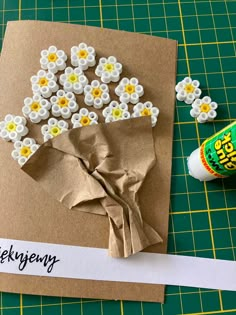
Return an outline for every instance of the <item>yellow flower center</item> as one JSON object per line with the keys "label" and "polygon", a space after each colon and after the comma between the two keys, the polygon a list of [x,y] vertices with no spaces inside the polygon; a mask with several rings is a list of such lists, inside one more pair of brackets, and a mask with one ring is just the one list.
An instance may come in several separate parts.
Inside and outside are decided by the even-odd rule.
{"label": "yellow flower center", "polygon": [[17,130],[16,129],[16,124],[12,122],[9,122],[6,126],[6,128],[9,132]]}
{"label": "yellow flower center", "polygon": [[102,90],[99,88],[93,88],[92,93],[93,97],[96,98],[101,97],[102,93]]}
{"label": "yellow flower center", "polygon": [[58,104],[61,108],[66,107],[67,107],[69,102],[67,98],[63,97],[59,98],[57,102]]}
{"label": "yellow flower center", "polygon": [[61,129],[57,126],[53,126],[50,131],[50,134],[54,137],[60,134],[61,133]]}
{"label": "yellow flower center", "polygon": [[56,62],[57,58],[58,60],[58,55],[57,57],[56,53],[50,53],[48,56],[48,61],[51,62]]}
{"label": "yellow flower center", "polygon": [[193,93],[195,89],[193,85],[191,84],[186,84],[184,88],[184,89],[186,92],[187,93]]}
{"label": "yellow flower center", "polygon": [[135,91],[135,86],[131,84],[127,84],[125,87],[125,92],[129,93],[130,94],[134,93]]}
{"label": "yellow flower center", "polygon": [[141,116],[150,116],[151,115],[151,111],[149,109],[145,108],[141,111]]}
{"label": "yellow flower center", "polygon": [[75,83],[78,82],[78,76],[74,74],[70,74],[67,79],[67,81],[71,83]]}
{"label": "yellow flower center", "polygon": [[210,108],[209,104],[204,103],[204,105],[203,103],[200,107],[200,111],[203,112],[208,113],[209,112],[211,108]]}
{"label": "yellow flower center", "polygon": [[88,116],[83,116],[80,121],[80,123],[83,125],[81,126],[86,126],[90,124],[91,121]]}
{"label": "yellow flower center", "polygon": [[28,158],[29,156],[32,152],[30,148],[26,146],[25,146],[21,148],[20,153],[21,156]]}
{"label": "yellow flower center", "polygon": [[43,77],[39,79],[38,84],[41,86],[39,87],[46,86],[48,85],[48,80],[44,77]]}
{"label": "yellow flower center", "polygon": [[33,102],[30,107],[32,111],[37,112],[41,109],[41,105],[37,102]]}
{"label": "yellow flower center", "polygon": [[110,72],[114,70],[114,65],[109,63],[108,63],[104,65],[104,70]]}
{"label": "yellow flower center", "polygon": [[112,116],[115,118],[121,118],[123,113],[123,111],[121,109],[117,108],[116,108],[112,110]]}
{"label": "yellow flower center", "polygon": [[77,55],[78,55],[78,57],[83,59],[87,58],[88,54],[89,53],[85,50],[80,50]]}

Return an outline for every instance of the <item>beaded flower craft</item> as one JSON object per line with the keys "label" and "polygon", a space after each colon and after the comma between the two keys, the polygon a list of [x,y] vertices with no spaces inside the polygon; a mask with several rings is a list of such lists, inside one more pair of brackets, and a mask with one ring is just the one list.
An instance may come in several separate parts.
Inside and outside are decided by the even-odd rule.
{"label": "beaded flower craft", "polygon": [[102,84],[97,80],[93,80],[90,85],[86,85],[84,88],[84,92],[85,96],[84,101],[86,105],[90,106],[94,106],[94,108],[98,109],[102,108],[104,104],[108,104],[110,101],[109,89],[107,84],[102,83]]}
{"label": "beaded flower craft", "polygon": [[129,78],[123,78],[120,82],[118,86],[115,88],[115,92],[118,97],[119,95],[119,99],[121,103],[129,103],[136,104],[139,102],[139,98],[144,94],[144,90],[142,85],[140,85],[138,79],[136,78],[127,79]]}
{"label": "beaded flower craft", "polygon": [[49,115],[49,111],[51,108],[51,103],[45,99],[40,96],[42,95],[38,94],[34,94],[33,97],[28,97],[24,99],[24,105],[22,109],[22,111],[23,115],[27,118],[33,123],[38,123],[42,120],[44,120],[48,119]]}
{"label": "beaded flower craft", "polygon": [[111,56],[107,58],[100,58],[98,66],[96,67],[95,74],[100,77],[101,77],[101,81],[104,83],[116,82],[119,81],[120,77],[120,75],[122,72],[122,64],[116,61],[118,60],[113,56]]}
{"label": "beaded flower craft", "polygon": [[119,103],[116,101],[112,101],[103,111],[103,115],[105,118],[105,122],[107,123],[120,120],[128,119],[130,118],[130,114],[128,110],[128,105],[125,103]]}
{"label": "beaded flower craft", "polygon": [[84,86],[88,84],[88,80],[81,69],[81,68],[78,67],[73,69],[72,67],[67,67],[62,75],[60,76],[59,81],[63,88],[66,92],[73,92],[76,94],[82,94],[84,91]]}
{"label": "beaded flower craft", "polygon": [[205,123],[205,122],[214,120],[217,115],[216,108],[217,110],[218,105],[216,102],[212,102],[211,98],[207,96],[206,96],[201,99],[198,99],[194,101],[192,105],[192,110],[191,108],[190,113],[191,117],[196,118],[199,123]]}
{"label": "beaded flower craft", "polygon": [[8,114],[7,116],[6,114],[4,121],[0,121],[0,136],[3,140],[15,142],[28,134],[28,129],[26,126],[27,121],[24,117]]}
{"label": "beaded flower craft", "polygon": [[96,113],[94,112],[89,112],[86,108],[82,108],[78,113],[73,114],[71,120],[73,127],[74,128],[86,126],[93,125],[98,123],[98,117]]}
{"label": "beaded flower craft", "polygon": [[73,46],[71,49],[71,64],[76,67],[80,67],[83,70],[87,70],[89,66],[90,67],[92,67],[96,64],[95,55],[96,57],[95,49],[91,46],[87,46],[87,44],[83,43],[81,43],[77,46]]}
{"label": "beaded flower craft", "polygon": [[51,46],[47,49],[49,50],[42,50],[41,53],[40,64],[42,69],[47,70],[53,73],[56,73],[65,69],[66,65],[67,56],[63,50],[58,50],[56,46]]}
{"label": "beaded flower craft", "polygon": [[14,144],[14,151],[13,149],[11,156],[12,154],[13,159],[17,161],[21,167],[25,164],[30,157],[38,150],[39,146],[33,138],[26,138],[22,141],[16,141]]}
{"label": "beaded flower craft", "polygon": [[185,77],[183,80],[178,83],[175,87],[175,91],[177,92],[176,97],[176,99],[180,101],[184,101],[187,104],[192,104],[195,99],[199,98],[202,92],[200,88],[199,89],[200,83],[198,80],[193,80],[189,77]]}
{"label": "beaded flower craft", "polygon": [[146,101],[148,102],[142,103],[140,102],[134,106],[133,111],[132,117],[150,116],[151,116],[152,126],[153,127],[155,126],[157,122],[157,118],[159,114],[159,110],[158,108],[153,106],[153,105],[150,101]]}
{"label": "beaded flower craft", "polygon": [[76,112],[79,108],[79,107],[76,101],[75,95],[71,92],[66,92],[63,90],[58,90],[56,94],[56,96],[51,96],[50,101],[52,105],[52,115],[56,117],[62,117],[65,119],[67,119],[71,117],[72,113]]}
{"label": "beaded flower craft", "polygon": [[41,131],[42,134],[44,138],[44,141],[46,141],[55,137],[68,130],[68,124],[66,121],[62,120],[58,120],[55,118],[50,118],[48,121],[48,123],[42,126]]}

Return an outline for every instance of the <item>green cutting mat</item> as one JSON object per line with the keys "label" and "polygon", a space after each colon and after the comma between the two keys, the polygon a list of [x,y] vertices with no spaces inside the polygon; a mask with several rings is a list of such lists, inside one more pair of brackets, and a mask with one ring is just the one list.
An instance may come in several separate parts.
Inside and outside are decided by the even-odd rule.
{"label": "green cutting mat", "polygon": [[[219,105],[217,121],[203,125],[197,125],[189,115],[190,107],[184,103],[176,103],[174,131],[172,185],[168,253],[234,260],[236,255],[236,182],[234,177],[223,181],[219,180],[205,184],[192,179],[187,173],[186,164],[186,158],[204,139],[223,127],[236,118],[236,1],[232,0],[223,1],[213,0],[200,1],[166,0],[54,0],[0,0],[0,27],[1,41],[4,35],[5,27],[8,20],[28,19],[56,21],[84,24],[137,32],[176,39],[179,43],[178,68],[177,81],[188,75],[200,80],[204,95],[210,95]],[[236,292],[230,292],[172,286],[168,286],[166,292],[166,303],[162,305],[155,303],[109,301],[47,297],[0,293],[0,315],[69,315],[73,314],[90,315],[127,315],[132,314],[143,315],[208,314],[236,314]]]}

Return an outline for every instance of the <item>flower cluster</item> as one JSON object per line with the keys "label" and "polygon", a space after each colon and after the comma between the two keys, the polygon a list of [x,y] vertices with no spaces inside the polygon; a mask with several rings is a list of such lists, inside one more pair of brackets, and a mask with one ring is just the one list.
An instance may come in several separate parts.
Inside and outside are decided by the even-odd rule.
{"label": "flower cluster", "polygon": [[28,129],[26,126],[26,122],[27,122],[25,118],[20,116],[16,116],[9,114],[7,116],[6,114],[4,121],[0,121],[0,136],[3,140],[7,141],[11,141],[14,142],[19,140],[28,134]]}
{"label": "flower cluster", "polygon": [[58,90],[56,94],[56,96],[51,96],[50,101],[52,105],[52,112],[53,116],[58,117],[62,116],[65,120],[71,117],[72,113],[76,112],[79,108],[79,107],[76,101],[75,95],[71,92],[66,92],[63,90]]}
{"label": "flower cluster", "polygon": [[190,77],[186,77],[176,85],[175,89],[177,93],[176,96],[177,100],[183,101],[187,104],[191,104],[190,116],[197,119],[198,123],[203,123],[214,120],[217,115],[216,110],[218,106],[216,102],[212,102],[211,98],[208,96],[206,96],[201,99],[200,98],[202,92],[200,88],[199,89],[200,83],[198,80],[192,80]]}
{"label": "flower cluster", "polygon": [[14,144],[14,151],[13,149],[11,156],[12,154],[13,159],[17,161],[21,167],[25,164],[28,159],[38,150],[39,146],[35,141],[33,138],[26,138],[22,141],[16,141]]}
{"label": "flower cluster", "polygon": [[[33,95],[24,99],[22,110],[24,117],[16,116],[10,114],[5,117],[4,121],[0,122],[0,137],[7,141],[11,141],[15,143],[12,157],[22,166],[32,155],[37,150],[39,146],[33,138],[26,138],[21,141],[22,137],[26,136],[28,132],[26,125],[27,119],[32,123],[37,124],[44,120],[48,120],[46,124],[42,125],[41,132],[45,141],[53,138],[68,130],[69,126],[68,122],[56,119],[60,117],[67,119],[71,118],[72,128],[93,125],[98,123],[98,117],[97,113],[84,108],[79,109],[75,94],[84,94],[84,103],[88,106],[92,106],[96,109],[100,109],[105,105],[109,105],[102,110],[102,113],[106,123],[140,116],[149,115],[152,117],[152,126],[156,124],[159,109],[153,107],[151,102],[139,103],[139,99],[144,93],[144,88],[139,83],[137,78],[124,78],[120,81],[120,76],[122,72],[122,64],[118,62],[116,57],[112,56],[106,57],[101,57],[95,70],[95,75],[99,77],[101,81],[95,80],[89,81],[84,71],[96,65],[96,53],[94,48],[84,43],[78,45],[71,48],[71,66],[66,67],[67,57],[65,52],[52,45],[47,49],[42,50],[40,60],[41,69],[34,75],[30,79]],[[121,81],[116,86],[114,93],[119,97],[120,102],[111,99],[109,91],[108,83]],[[132,116],[129,111],[128,103],[135,104]],[[50,119],[50,115],[55,116]],[[56,74],[61,71],[60,75]],[[59,77],[59,85],[57,82]]]}
{"label": "flower cluster", "polygon": [[84,101],[86,105],[90,106],[94,106],[94,108],[98,109],[102,108],[104,104],[108,104],[110,101],[109,89],[107,85],[108,84],[99,84],[101,83],[97,80],[93,80],[90,85],[86,85],[84,88],[84,92],[85,96]]}
{"label": "flower cluster", "polygon": [[140,102],[134,106],[133,111],[132,117],[150,116],[151,116],[152,126],[153,127],[155,126],[157,122],[157,118],[159,114],[159,110],[158,108],[153,106],[153,105],[150,101],[146,101],[148,102],[142,103]]}
{"label": "flower cluster", "polygon": [[216,108],[217,110],[218,105],[216,102],[212,102],[211,98],[207,96],[206,96],[201,99],[198,99],[194,101],[192,105],[192,109],[190,111],[190,115],[195,118],[197,118],[197,121],[200,123],[205,123],[205,122],[214,120],[214,119],[217,115]]}
{"label": "flower cluster", "polygon": [[63,50],[58,50],[56,46],[51,46],[47,49],[49,50],[42,50],[41,53],[40,64],[42,69],[47,70],[53,73],[57,73],[57,72],[65,69],[66,65],[67,56]]}
{"label": "flower cluster", "polygon": [[33,123],[38,123],[42,120],[44,120],[48,119],[49,115],[49,111],[51,108],[51,103],[46,100],[47,99],[42,98],[40,94],[34,94],[33,97],[28,97],[24,99],[24,105],[22,109],[22,112],[25,117],[29,118],[29,120]]}
{"label": "flower cluster", "polygon": [[177,92],[176,96],[177,100],[182,101],[183,101],[187,104],[192,104],[195,99],[199,98],[202,92],[200,88],[199,89],[200,84],[199,81],[195,80],[193,80],[189,77],[186,77],[176,85],[175,90]]}
{"label": "flower cluster", "polygon": [[138,79],[136,78],[131,78],[130,80],[127,78],[123,78],[120,82],[118,86],[115,88],[115,92],[118,97],[119,95],[119,99],[121,103],[129,103],[136,104],[139,102],[139,98],[144,94],[144,90],[142,85],[140,85]]}
{"label": "flower cluster", "polygon": [[112,101],[103,111],[103,115],[105,118],[105,122],[107,123],[116,121],[121,120],[128,119],[130,118],[130,114],[128,110],[128,105],[125,103],[120,103],[120,104],[116,101]]}
{"label": "flower cluster", "polygon": [[117,59],[113,56],[111,56],[107,58],[100,58],[99,63],[95,71],[95,74],[100,77],[101,77],[101,81],[104,83],[116,82],[120,80],[120,75],[122,71],[122,64],[117,62]]}
{"label": "flower cluster", "polygon": [[90,112],[85,108],[81,108],[79,112],[72,115],[71,121],[73,126],[73,128],[81,127],[91,125],[97,124],[98,122],[98,117],[96,113],[94,112]]}
{"label": "flower cluster", "polygon": [[48,124],[43,125],[41,129],[41,132],[44,138],[44,141],[46,141],[55,137],[68,130],[68,124],[67,122],[63,120],[59,120],[59,121],[55,118],[51,118],[48,120]]}
{"label": "flower cluster", "polygon": [[88,80],[81,69],[81,68],[78,67],[74,69],[71,67],[67,67],[64,72],[65,73],[61,75],[59,79],[60,84],[61,84],[66,92],[73,92],[76,94],[82,94],[84,90],[84,86],[88,84]]}

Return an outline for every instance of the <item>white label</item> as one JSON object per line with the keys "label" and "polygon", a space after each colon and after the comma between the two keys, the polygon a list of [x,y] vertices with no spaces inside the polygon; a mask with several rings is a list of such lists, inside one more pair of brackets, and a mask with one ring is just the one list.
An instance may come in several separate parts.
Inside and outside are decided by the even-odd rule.
{"label": "white label", "polygon": [[53,244],[5,239],[0,239],[0,273],[21,274],[35,276],[57,277],[78,279],[97,280],[127,282],[153,284],[177,285],[215,289],[230,290],[236,290],[236,262],[232,261],[221,260],[183,256],[163,254],[147,253],[139,253],[128,258],[110,258],[106,249],[102,249],[85,247]]}

